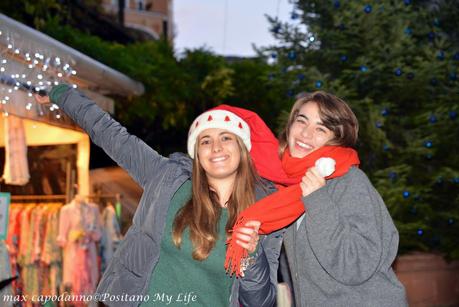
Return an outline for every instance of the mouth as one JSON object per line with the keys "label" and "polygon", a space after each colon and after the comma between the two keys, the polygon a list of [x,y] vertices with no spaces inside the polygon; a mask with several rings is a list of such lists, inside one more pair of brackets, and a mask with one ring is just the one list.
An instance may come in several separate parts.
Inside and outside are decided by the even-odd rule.
{"label": "mouth", "polygon": [[309,151],[313,149],[314,147],[311,145],[307,143],[303,143],[303,142],[297,140],[295,143],[296,146],[303,150]]}
{"label": "mouth", "polygon": [[229,159],[229,157],[230,156],[227,155],[223,156],[214,157],[210,159],[209,158],[210,162],[215,163],[223,162]]}

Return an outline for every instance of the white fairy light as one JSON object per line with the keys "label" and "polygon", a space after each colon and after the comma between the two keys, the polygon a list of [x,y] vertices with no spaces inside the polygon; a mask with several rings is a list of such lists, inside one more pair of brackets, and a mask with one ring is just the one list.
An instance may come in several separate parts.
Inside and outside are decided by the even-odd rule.
{"label": "white fairy light", "polygon": [[14,86],[14,90],[18,91],[17,90],[20,88],[18,86]]}
{"label": "white fairy light", "polygon": [[23,79],[27,77],[26,76],[25,74],[21,74],[23,75],[21,76]]}
{"label": "white fairy light", "polygon": [[78,87],[76,86],[78,85],[74,84],[71,86],[76,89]]}
{"label": "white fairy light", "polygon": [[59,82],[58,81],[54,81],[54,85],[59,85]]}
{"label": "white fairy light", "polygon": [[57,119],[60,119],[61,117],[60,113],[59,115],[58,113],[56,116]]}
{"label": "white fairy light", "polygon": [[27,81],[26,84],[30,86],[31,85],[31,81]]}
{"label": "white fairy light", "polygon": [[29,92],[28,95],[30,97],[34,96],[32,94],[32,93]]}
{"label": "white fairy light", "polygon": [[0,72],[5,72],[5,68],[3,67],[1,67],[0,70]]}
{"label": "white fairy light", "polygon": [[43,85],[43,82],[41,81],[37,83],[41,86]]}
{"label": "white fairy light", "polygon": [[32,63],[31,65],[30,63],[28,66],[29,69],[32,69],[33,67]]}
{"label": "white fairy light", "polygon": [[39,80],[43,79],[43,75],[42,74],[38,74],[37,77]]}
{"label": "white fairy light", "polygon": [[8,44],[7,48],[10,49],[14,48],[13,47],[12,44]]}
{"label": "white fairy light", "polygon": [[72,70],[71,73],[72,75],[76,75],[78,73],[74,70]]}
{"label": "white fairy light", "polygon": [[27,102],[26,108],[27,110],[31,110],[32,107],[32,103],[30,101],[28,104]]}
{"label": "white fairy light", "polygon": [[54,109],[59,109],[59,106],[57,104],[53,104]]}
{"label": "white fairy light", "polygon": [[7,62],[6,58],[5,60],[4,58],[2,61],[2,64],[6,64]]}
{"label": "white fairy light", "polygon": [[7,101],[9,101],[10,97],[9,99],[9,96],[6,96],[3,98]]}
{"label": "white fairy light", "polygon": [[17,54],[21,53],[20,52],[20,50],[19,49],[15,49],[14,53]]}
{"label": "white fairy light", "polygon": [[12,89],[8,89],[8,93],[12,93]]}
{"label": "white fairy light", "polygon": [[57,75],[59,78],[63,76],[62,73],[59,72]]}
{"label": "white fairy light", "polygon": [[5,111],[4,114],[5,117],[8,117],[9,115],[9,113]]}

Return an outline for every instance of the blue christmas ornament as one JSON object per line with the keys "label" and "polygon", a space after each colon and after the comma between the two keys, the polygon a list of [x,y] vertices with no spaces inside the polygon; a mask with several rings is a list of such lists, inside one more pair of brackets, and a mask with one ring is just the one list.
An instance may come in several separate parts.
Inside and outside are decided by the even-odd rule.
{"label": "blue christmas ornament", "polygon": [[301,73],[297,75],[298,80],[302,81],[303,80],[305,79],[305,75]]}
{"label": "blue christmas ornament", "polygon": [[406,27],[404,30],[404,33],[409,36],[412,35],[413,31],[410,27]]}
{"label": "blue christmas ornament", "polygon": [[449,111],[448,116],[449,114],[449,118],[452,120],[455,120],[457,117],[457,112],[455,111]]}
{"label": "blue christmas ornament", "polygon": [[428,39],[429,41],[433,41],[435,37],[435,33],[433,32],[429,32],[428,35]]}
{"label": "blue christmas ornament", "polygon": [[413,4],[412,3],[412,1],[410,0],[404,0],[404,4],[407,5]]}
{"label": "blue christmas ornament", "polygon": [[276,25],[273,29],[272,32],[276,34],[278,34],[280,32],[281,28],[281,26],[280,25]]}
{"label": "blue christmas ornament", "polygon": [[411,72],[407,74],[407,79],[411,80],[414,79],[415,76],[414,73]]}
{"label": "blue christmas ornament", "polygon": [[410,192],[408,191],[404,191],[402,195],[403,195],[403,198],[408,199],[406,198],[410,197]]}
{"label": "blue christmas ornament", "polygon": [[295,60],[296,58],[296,52],[292,50],[288,52],[288,58],[291,60]]}
{"label": "blue christmas ornament", "polygon": [[448,224],[450,225],[454,224],[454,219],[453,218],[449,218],[448,220]]}
{"label": "blue christmas ornament", "polygon": [[298,18],[299,16],[296,12],[292,12],[291,15],[291,19],[294,20]]}
{"label": "blue christmas ornament", "polygon": [[437,59],[439,60],[443,60],[445,59],[445,55],[444,51],[441,50],[437,52]]}
{"label": "blue christmas ornament", "polygon": [[424,146],[427,148],[432,148],[433,144],[432,141],[428,140],[424,142]]}
{"label": "blue christmas ornament", "polygon": [[348,56],[346,55],[342,55],[341,54],[340,59],[342,62],[346,62],[348,60]]}
{"label": "blue christmas ornament", "polygon": [[334,8],[338,9],[339,7],[340,9],[340,1],[334,1]]}
{"label": "blue christmas ornament", "polygon": [[323,86],[323,82],[321,80],[317,80],[315,83],[315,87],[317,88],[321,88]]}
{"label": "blue christmas ornament", "polygon": [[436,123],[437,121],[437,117],[433,114],[432,113],[429,117],[429,122],[432,123]]}
{"label": "blue christmas ornament", "polygon": [[423,229],[419,228],[417,231],[417,234],[420,236],[422,236],[424,232]]}
{"label": "blue christmas ornament", "polygon": [[449,79],[452,81],[456,81],[457,79],[457,74],[455,72],[451,72],[449,75]]}
{"label": "blue christmas ornament", "polygon": [[384,125],[380,122],[378,120],[375,124],[376,128],[382,128],[383,126]]}
{"label": "blue christmas ornament", "polygon": [[454,60],[459,61],[459,52],[456,52],[453,57]]}
{"label": "blue christmas ornament", "polygon": [[397,76],[401,76],[403,72],[402,72],[401,68],[397,68],[394,70],[394,74]]}
{"label": "blue christmas ornament", "polygon": [[277,57],[277,53],[276,52],[272,52],[270,56],[272,57],[270,58],[276,59]]}
{"label": "blue christmas ornament", "polygon": [[287,92],[287,96],[289,97],[293,97],[294,95],[294,91],[291,89],[290,88]]}
{"label": "blue christmas ornament", "polygon": [[385,117],[389,115],[389,110],[386,108],[385,108],[381,111],[381,115]]}
{"label": "blue christmas ornament", "polygon": [[388,176],[390,180],[394,181],[396,180],[398,175],[397,174],[396,172],[392,171],[390,172],[389,172]]}
{"label": "blue christmas ornament", "polygon": [[436,78],[432,78],[430,81],[430,83],[432,86],[436,86],[438,84],[438,80]]}
{"label": "blue christmas ornament", "polygon": [[383,147],[383,151],[387,152],[388,151],[390,150],[390,146],[388,144],[384,144]]}
{"label": "blue christmas ornament", "polygon": [[364,12],[368,14],[372,12],[372,7],[369,3],[368,5],[365,5],[364,10]]}
{"label": "blue christmas ornament", "polygon": [[458,184],[459,184],[459,177],[454,177],[452,180],[453,183]]}
{"label": "blue christmas ornament", "polygon": [[360,66],[360,71],[363,72],[368,72],[369,68],[367,66],[363,65]]}

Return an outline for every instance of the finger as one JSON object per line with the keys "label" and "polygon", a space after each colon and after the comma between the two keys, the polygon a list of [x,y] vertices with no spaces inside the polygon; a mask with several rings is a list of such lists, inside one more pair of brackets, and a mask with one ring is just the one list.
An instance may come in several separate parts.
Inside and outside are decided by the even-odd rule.
{"label": "finger", "polygon": [[252,229],[254,228],[240,227],[237,231],[237,232],[249,235],[251,235],[257,232],[255,231],[257,230]]}
{"label": "finger", "polygon": [[247,235],[241,234],[240,233],[236,235],[236,238],[242,241],[246,242],[250,242],[252,239],[252,237]]}
{"label": "finger", "polygon": [[251,247],[249,243],[246,243],[239,240],[236,240],[236,242],[237,244],[250,252],[251,252]]}
{"label": "finger", "polygon": [[245,225],[246,227],[250,227],[254,229],[257,233],[261,225],[261,222],[260,221],[252,220],[250,221],[248,221]]}

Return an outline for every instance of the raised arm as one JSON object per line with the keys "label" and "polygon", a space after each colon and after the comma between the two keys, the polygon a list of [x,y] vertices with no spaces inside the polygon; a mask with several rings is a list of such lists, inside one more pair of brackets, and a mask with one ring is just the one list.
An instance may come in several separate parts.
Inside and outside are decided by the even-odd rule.
{"label": "raised arm", "polygon": [[[78,124],[83,129],[87,132],[93,142],[104,150],[114,161],[128,172],[140,186],[144,187],[148,178],[155,174],[160,174],[162,169],[166,164],[168,159],[160,155],[141,140],[135,136],[128,133],[125,127],[116,121],[107,113],[101,109],[91,100],[76,90],[67,85],[62,84],[53,88],[49,95],[51,101],[56,104]],[[36,97],[38,101],[43,103],[45,98]]]}
{"label": "raised arm", "polygon": [[369,279],[376,271],[381,261],[383,245],[382,230],[382,204],[382,199],[373,187],[364,173],[358,169],[354,169],[334,187],[333,191],[324,187],[303,198],[306,209],[306,215],[301,227],[306,227],[307,236],[309,243],[305,239],[304,244],[309,244],[317,260],[326,272],[338,282],[348,285],[358,285]]}

